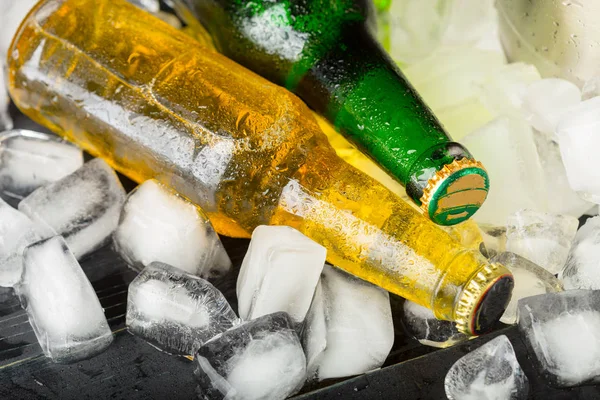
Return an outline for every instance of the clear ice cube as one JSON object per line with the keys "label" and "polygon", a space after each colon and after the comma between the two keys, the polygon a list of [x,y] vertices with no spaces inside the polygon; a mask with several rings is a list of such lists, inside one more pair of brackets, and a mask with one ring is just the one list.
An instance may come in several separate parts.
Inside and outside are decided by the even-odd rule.
{"label": "clear ice cube", "polygon": [[581,93],[579,88],[574,84],[566,80],[555,78],[548,78],[534,82],[528,87],[523,104],[523,111],[527,120],[536,130],[549,135],[554,136],[556,127],[562,116],[569,112],[569,108],[576,105],[581,102]]}
{"label": "clear ice cube", "polygon": [[235,399],[254,400],[283,399],[297,392],[303,385],[306,375],[306,359],[297,334],[293,327],[294,323],[286,313],[279,312],[260,317],[233,328],[214,338],[202,346],[196,354],[195,361],[196,366],[195,373],[199,383],[198,392],[199,398],[206,400]]}
{"label": "clear ice cube", "polygon": [[336,268],[326,265],[321,276],[307,319],[303,335],[303,342],[306,350],[309,378],[320,380],[361,374],[380,367],[387,357],[394,341],[394,332],[388,292]]}
{"label": "clear ice cube", "polygon": [[594,382],[600,382],[600,291],[575,290],[547,294],[526,298],[519,301],[519,328],[534,356],[540,375],[544,376],[553,386],[567,387]]}
{"label": "clear ice cube", "polygon": [[455,323],[451,321],[439,320],[435,317],[432,311],[427,308],[407,300],[404,302],[402,322],[405,328],[411,336],[424,345],[441,348],[449,347],[468,339],[468,336],[458,331]]}
{"label": "clear ice cube", "polygon": [[13,122],[8,110],[10,99],[7,90],[6,84],[6,80],[4,74],[3,61],[0,61],[0,132],[14,128],[13,127]]}
{"label": "clear ice cube", "polygon": [[490,258],[496,255],[505,251],[506,247],[506,226],[497,226],[481,224],[479,226],[482,235],[486,256]]}
{"label": "clear ice cube", "polygon": [[125,197],[125,192],[115,172],[102,159],[95,159],[88,162],[73,173],[55,182],[39,188],[19,203],[19,210],[28,216],[34,223],[38,232],[45,237],[57,235],[62,235],[75,256],[79,259],[102,246],[109,240],[112,233],[117,227],[121,210]]}
{"label": "clear ice cube", "polygon": [[507,217],[507,235],[506,250],[521,256],[544,268],[554,275],[560,272],[564,267],[574,238],[578,227],[578,220],[572,216],[552,214],[530,210],[521,210]]}
{"label": "clear ice cube", "polygon": [[0,199],[0,286],[7,287],[13,287],[21,278],[23,266],[23,252],[25,247],[38,240],[38,236],[35,232],[34,226],[29,218]]}
{"label": "clear ice cube", "polygon": [[500,321],[506,324],[516,324],[518,319],[517,312],[517,304],[520,299],[537,295],[562,291],[563,289],[562,283],[552,274],[545,269],[518,255],[510,252],[504,252],[494,257],[490,261],[495,263],[499,263],[508,268],[514,277],[514,287],[511,299]]}
{"label": "clear ice cube", "polygon": [[565,289],[600,289],[600,217],[589,218],[576,234],[564,269],[560,272],[559,277],[563,282]]}
{"label": "clear ice cube", "polygon": [[517,359],[512,345],[506,335],[500,335],[459,359],[450,369],[446,375],[444,384],[446,394],[449,400],[519,400],[527,398],[529,390],[529,382]]}
{"label": "clear ice cube", "polygon": [[570,186],[558,143],[553,140],[549,139],[547,135],[534,131],[534,137],[537,150],[543,170],[545,179],[545,197],[547,201],[548,211],[552,213],[569,215],[578,218],[591,208],[594,204],[583,199]]}
{"label": "clear ice cube", "polygon": [[12,202],[18,202],[38,188],[49,183],[59,180],[72,173],[83,165],[83,155],[81,150],[73,145],[60,139],[53,135],[18,129],[0,133],[0,197]]}
{"label": "clear ice cube", "polygon": [[147,340],[161,349],[174,354],[192,354],[208,340],[230,328],[239,320],[221,292],[205,280],[163,263],[153,262],[142,271],[129,285],[126,323],[129,331]]}
{"label": "clear ice cube", "polygon": [[22,281],[14,287],[27,313],[36,336],[46,356],[57,362],[72,362],[90,357],[104,350],[112,342],[113,337],[100,303],[92,286],[62,237],[56,236],[33,244],[26,248],[24,254],[24,268]]}
{"label": "clear ice cube", "polygon": [[600,136],[598,132],[600,128],[600,97],[595,97],[570,108],[568,113],[558,123],[556,130],[561,153],[570,186],[586,200],[596,203],[600,203],[600,179],[597,179],[596,171],[600,170],[600,157],[598,157],[597,150],[600,146]]}
{"label": "clear ice cube", "polygon": [[278,311],[286,311],[296,323],[301,323],[305,318],[310,306],[326,257],[326,249],[293,228],[282,226],[259,226],[253,232],[251,242],[241,267],[237,282],[238,310],[242,319],[249,320]]}
{"label": "clear ice cube", "polygon": [[113,241],[116,249],[126,262],[135,269],[140,270],[154,261],[165,263],[189,273],[204,278],[215,278],[223,275],[231,268],[231,262],[219,238],[207,217],[200,208],[180,196],[155,180],[150,180],[145,182],[129,194],[123,206],[119,224],[113,236]]}
{"label": "clear ice cube", "polygon": [[543,181],[543,172],[534,142],[532,130],[522,117],[506,115],[498,118],[462,139],[461,143],[471,151],[475,158],[479,160],[484,164],[492,183],[486,201],[473,218],[480,224],[486,224],[496,226],[505,226],[507,216],[523,208],[538,210],[546,210],[544,193],[539,183]]}

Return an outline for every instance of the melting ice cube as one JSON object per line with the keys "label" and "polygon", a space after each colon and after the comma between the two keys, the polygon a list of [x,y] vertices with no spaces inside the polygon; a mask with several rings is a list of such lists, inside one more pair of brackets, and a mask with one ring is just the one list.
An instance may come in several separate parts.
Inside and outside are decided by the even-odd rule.
{"label": "melting ice cube", "polygon": [[462,139],[461,142],[473,153],[474,157],[481,161],[486,167],[492,184],[486,201],[474,217],[478,223],[496,226],[505,226],[507,216],[523,208],[538,210],[545,210],[545,194],[538,183],[543,182],[543,173],[535,145],[531,128],[522,117],[506,115],[498,118]]}
{"label": "melting ice cube", "polygon": [[558,293],[554,293],[525,298],[519,301],[519,329],[524,336],[527,343],[535,357],[540,374],[545,377],[553,386],[568,387],[590,382],[600,382],[600,291],[573,290]]}
{"label": "melting ice cube", "polygon": [[494,257],[490,261],[502,264],[510,270],[514,278],[514,287],[511,299],[500,321],[506,324],[515,324],[517,321],[517,304],[520,299],[546,293],[562,291],[563,289],[562,285],[556,277],[543,268],[516,254],[508,252],[504,252]]}
{"label": "melting ice cube", "polygon": [[527,398],[529,390],[529,383],[517,360],[512,344],[504,334],[495,338],[459,359],[450,369],[446,376],[444,385],[447,397],[451,400],[519,400]]}
{"label": "melting ice cube", "polygon": [[73,145],[66,142],[53,135],[24,130],[12,130],[0,134],[0,197],[10,202],[16,203],[28,195],[39,187],[58,180],[74,172],[83,165],[83,156],[82,151]]}
{"label": "melting ice cube", "polygon": [[326,249],[296,230],[285,226],[259,226],[253,232],[250,246],[242,264],[237,283],[238,306],[241,319],[247,320],[278,311],[286,311],[297,324],[303,321],[310,306],[325,260]]}
{"label": "melting ice cube", "polygon": [[194,275],[206,278],[213,278],[225,274],[231,266],[231,262],[220,240],[207,217],[197,206],[182,198],[155,180],[149,180],[130,193],[124,204],[119,224],[113,236],[115,247],[128,264],[139,270],[155,261],[165,263]]}
{"label": "melting ice cube", "polygon": [[576,234],[564,270],[560,273],[559,278],[563,281],[565,289],[600,289],[600,217],[595,217],[587,220],[586,222]]}
{"label": "melting ice cube", "polygon": [[578,227],[578,220],[571,216],[546,213],[529,210],[521,210],[508,217],[507,226],[507,237],[506,250],[517,254],[544,268],[552,274],[557,274],[564,268],[569,252]]}
{"label": "melting ice cube", "polygon": [[79,259],[105,244],[117,226],[122,205],[125,198],[125,192],[114,171],[102,159],[95,159],[83,165],[76,171],[58,181],[39,188],[19,203],[19,210],[31,218],[40,234],[46,237],[57,235],[62,235],[75,256]]}
{"label": "melting ice cube", "polygon": [[24,250],[24,268],[22,280],[15,288],[27,313],[37,338],[45,354],[56,362],[70,362],[90,357],[105,349],[112,342],[113,337],[99,301],[90,283],[62,237],[56,236],[33,244]]}
{"label": "melting ice cube", "polygon": [[394,333],[388,292],[354,277],[338,269],[325,265],[306,322],[303,340],[307,356],[309,378],[324,379],[360,374],[380,367],[388,356],[394,339]]}
{"label": "melting ice cube", "polygon": [[547,78],[535,82],[530,85],[527,90],[523,105],[523,111],[528,122],[537,130],[549,135],[554,136],[556,127],[562,116],[569,112],[569,108],[576,105],[581,102],[581,93],[578,87],[569,81],[556,78]]}
{"label": "melting ice cube", "polygon": [[211,340],[199,349],[195,358],[196,369],[195,373],[199,382],[198,394],[200,398],[208,400],[219,399],[237,399],[252,400],[283,399],[297,392],[303,385],[306,375],[306,359],[297,334],[293,327],[294,323],[286,313],[279,312],[259,317],[229,330]]}
{"label": "melting ice cube", "polygon": [[238,318],[220,291],[203,279],[162,263],[154,262],[144,269],[129,286],[126,322],[129,330],[168,352],[178,354],[193,354],[205,342],[234,325]]}
{"label": "melting ice cube", "polygon": [[429,346],[443,348],[449,347],[468,339],[468,336],[458,331],[454,322],[450,321],[438,320],[434,315],[432,311],[411,301],[406,300],[404,303],[404,312],[402,322],[407,331],[422,344]]}
{"label": "melting ice cube", "polygon": [[33,224],[29,218],[0,199],[0,286],[13,286],[21,279],[23,259],[22,255],[26,246],[38,240],[38,236],[35,232]]}
{"label": "melting ice cube", "polygon": [[600,146],[600,136],[598,132],[600,128],[600,97],[596,97],[589,100],[584,101],[569,109],[569,113],[563,116],[556,129],[560,149],[570,186],[586,200],[596,203],[600,203],[600,181],[595,174],[600,168],[600,158],[597,154],[597,150]]}

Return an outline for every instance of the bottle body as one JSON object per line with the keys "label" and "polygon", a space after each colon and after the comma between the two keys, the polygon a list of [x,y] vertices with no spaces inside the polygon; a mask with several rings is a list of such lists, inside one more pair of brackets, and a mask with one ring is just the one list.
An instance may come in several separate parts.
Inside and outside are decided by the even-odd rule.
{"label": "bottle body", "polygon": [[[284,224],[296,228],[327,248],[330,262],[362,278],[434,310],[438,317],[451,320],[459,319],[459,302],[474,295],[466,287],[475,282],[484,289],[496,286],[497,281],[511,280],[502,266],[491,266],[476,252],[462,248],[444,232],[380,184],[337,158],[306,106],[293,95],[201,45],[166,24],[119,0],[49,0],[39,3],[23,23],[14,40],[9,57],[9,90],[17,106],[27,115],[96,156],[106,159],[113,167],[138,182],[155,177],[203,208],[219,234],[247,238],[256,226],[264,224]],[[467,307],[470,316],[483,296],[483,291]],[[466,316],[461,316],[465,330],[475,329]],[[494,270],[481,279],[483,270]],[[498,303],[507,296],[498,295]]]}
{"label": "bottle body", "polygon": [[[473,160],[471,154],[461,145],[452,141],[439,122],[376,40],[369,25],[372,12],[369,0],[345,0],[334,2],[321,0],[253,1],[250,6],[236,0],[174,0],[179,13],[189,20],[192,14],[202,23],[213,37],[217,49],[241,64],[296,93],[312,108],[329,119],[339,131],[351,140],[405,186],[408,194],[435,223],[451,225],[469,218],[481,205],[486,198],[489,185],[487,174],[481,165]],[[459,170],[463,171],[455,179],[470,175],[453,189],[438,185],[436,181],[446,179]],[[442,171],[444,167],[462,159],[461,166],[454,166],[452,172]],[[453,197],[439,203],[437,199]]]}

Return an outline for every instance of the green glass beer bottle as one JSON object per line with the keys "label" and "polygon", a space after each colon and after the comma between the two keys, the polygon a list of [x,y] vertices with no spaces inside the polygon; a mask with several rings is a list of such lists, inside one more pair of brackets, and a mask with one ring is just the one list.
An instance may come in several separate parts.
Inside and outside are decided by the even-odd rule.
{"label": "green glass beer bottle", "polygon": [[442,225],[452,225],[468,219],[481,206],[487,195],[489,180],[485,169],[461,144],[452,141],[439,122],[374,37],[371,23],[374,10],[373,4],[366,0],[251,0],[171,0],[178,13],[188,21],[202,24],[212,36],[218,50],[234,60],[297,94],[312,108],[327,118],[342,133],[404,185],[410,198],[435,222]]}

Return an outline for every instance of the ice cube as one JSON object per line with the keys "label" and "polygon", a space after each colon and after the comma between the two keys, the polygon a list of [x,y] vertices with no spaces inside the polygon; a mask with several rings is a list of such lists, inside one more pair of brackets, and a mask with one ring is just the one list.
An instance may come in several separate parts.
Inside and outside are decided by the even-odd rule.
{"label": "ice cube", "polygon": [[131,3],[151,13],[156,13],[160,11],[160,4],[159,0],[127,0]]}
{"label": "ice cube", "polygon": [[446,375],[444,384],[447,397],[451,400],[518,400],[527,398],[529,390],[529,382],[517,360],[513,347],[506,335],[500,335],[459,359],[450,369]]}
{"label": "ice cube", "polygon": [[582,100],[586,100],[590,99],[594,97],[600,96],[600,74],[586,81],[582,89]]}
{"label": "ice cube", "polygon": [[600,291],[573,290],[525,298],[519,301],[519,328],[533,354],[539,371],[553,386],[568,387],[590,382],[600,382]]}
{"label": "ice cube", "polygon": [[248,251],[243,261],[237,282],[238,310],[242,319],[249,320],[278,311],[286,311],[296,323],[301,323],[305,318],[311,303],[326,257],[326,249],[293,228],[282,226],[259,226],[254,230]]}
{"label": "ice cube", "polygon": [[27,196],[39,187],[58,180],[72,173],[83,165],[83,155],[81,150],[73,145],[66,142],[53,135],[18,129],[0,133],[0,196],[8,201],[17,202]]}
{"label": "ice cube", "polygon": [[[497,14],[494,5],[494,0],[454,0],[446,3],[451,4],[448,26],[443,36],[443,43],[447,45],[450,44],[468,44],[473,45],[477,43],[489,34],[497,36],[498,29]],[[490,47],[502,55],[502,49],[497,45]],[[496,36],[496,43],[499,39]]]}
{"label": "ice cube", "polygon": [[574,238],[578,227],[578,220],[571,216],[546,213],[529,210],[521,210],[508,217],[506,250],[517,254],[544,268],[553,275],[559,273],[564,267]]}
{"label": "ice cube", "polygon": [[444,0],[394,0],[391,4],[389,11],[390,49],[390,53],[393,58],[404,63],[412,63],[425,57],[440,45],[443,34],[447,28],[449,14],[451,10],[450,4]]}
{"label": "ice cube", "polygon": [[528,88],[523,104],[523,111],[526,118],[536,130],[549,135],[554,135],[556,127],[562,116],[569,112],[569,109],[581,102],[581,93],[578,87],[569,81],[556,78],[547,78],[532,83]]}
{"label": "ice cube", "polygon": [[142,271],[129,285],[126,324],[131,332],[142,337],[161,349],[174,354],[193,354],[208,340],[232,327],[239,320],[221,292],[205,280],[163,263],[153,262]]}
{"label": "ice cube", "polygon": [[462,139],[461,142],[471,151],[475,158],[481,161],[485,166],[492,183],[486,201],[473,218],[480,224],[486,224],[496,226],[505,226],[507,216],[523,208],[538,210],[546,210],[545,197],[539,183],[543,181],[543,173],[535,145],[531,128],[521,117],[506,115],[498,118]]}
{"label": "ice cube", "polygon": [[497,226],[481,224],[479,226],[482,235],[486,256],[490,258],[496,255],[505,251],[506,247],[506,227],[502,226]]}
{"label": "ice cube", "polygon": [[513,275],[514,279],[514,287],[511,299],[500,321],[506,324],[515,324],[517,321],[517,304],[520,299],[547,293],[558,292],[563,290],[562,283],[552,274],[543,268],[516,254],[509,252],[505,252],[496,256],[489,261],[501,264],[508,268]]}
{"label": "ice cube", "polygon": [[548,138],[548,136],[534,130],[534,137],[537,150],[545,177],[545,197],[547,201],[548,211],[557,214],[565,214],[578,218],[591,208],[594,204],[584,200],[570,186],[558,143]]}
{"label": "ice cube", "polygon": [[139,271],[154,261],[165,263],[189,273],[205,278],[212,278],[224,275],[231,268],[231,262],[220,240],[207,217],[200,208],[180,196],[155,180],[148,180],[131,192],[123,205],[119,225],[113,236],[115,248],[128,264]]}
{"label": "ice cube", "polygon": [[283,399],[297,392],[303,385],[306,375],[306,359],[297,334],[293,327],[294,323],[286,313],[280,312],[260,317],[233,328],[214,338],[201,347],[196,354],[195,361],[196,366],[195,373],[199,382],[198,397],[206,400],[223,399],[237,399],[252,400]]}
{"label": "ice cube", "polygon": [[586,222],[576,234],[564,269],[558,276],[563,282],[565,289],[600,289],[600,217],[588,218]]}
{"label": "ice cube", "polygon": [[469,337],[458,331],[454,322],[441,320],[436,319],[432,311],[411,301],[406,300],[404,303],[402,322],[408,333],[422,344],[429,346],[443,348],[449,347],[468,339]]}
{"label": "ice cube", "polygon": [[73,173],[53,183],[39,188],[19,203],[19,210],[29,216],[36,226],[36,230],[44,237],[56,235],[62,235],[75,256],[79,259],[105,244],[109,240],[112,233],[117,227],[122,204],[125,198],[125,192],[114,171],[102,159],[95,159],[88,162]]}
{"label": "ice cube", "polygon": [[0,286],[9,287],[13,286],[21,279],[23,259],[23,252],[25,247],[38,240],[38,236],[35,232],[33,224],[29,218],[0,199]]}
{"label": "ice cube", "polygon": [[388,292],[333,267],[326,265],[321,276],[307,319],[303,337],[307,357],[309,378],[319,380],[361,374],[380,367],[388,356],[394,339],[394,332]]}
{"label": "ice cube", "polygon": [[596,178],[596,173],[600,168],[600,158],[597,154],[597,150],[600,146],[600,136],[598,132],[600,128],[600,96],[579,103],[576,107],[570,108],[568,113],[558,123],[556,130],[561,153],[570,186],[585,199],[600,204],[600,180]]}
{"label": "ice cube", "polygon": [[113,337],[99,301],[91,285],[74,256],[69,250],[66,243],[62,237],[56,236],[33,244],[26,248],[24,254],[24,268],[22,280],[15,288],[39,342],[46,356],[57,362],[70,362],[87,358],[104,350],[112,341]]}
{"label": "ice cube", "polygon": [[10,99],[7,90],[6,86],[6,82],[4,74],[3,62],[0,60],[0,132],[14,128],[13,127],[13,122],[8,110]]}

